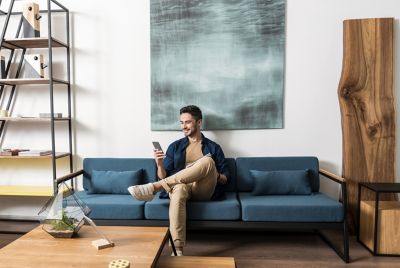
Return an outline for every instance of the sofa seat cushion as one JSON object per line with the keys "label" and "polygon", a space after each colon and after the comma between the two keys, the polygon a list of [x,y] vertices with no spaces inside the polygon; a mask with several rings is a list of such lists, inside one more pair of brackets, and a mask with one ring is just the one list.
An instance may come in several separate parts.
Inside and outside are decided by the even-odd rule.
{"label": "sofa seat cushion", "polygon": [[115,220],[124,219],[144,219],[144,201],[139,201],[135,199],[130,195],[110,194],[90,194],[86,191],[80,191],[75,193],[82,201],[86,203],[91,210],[89,217],[92,219],[111,219]]}
{"label": "sofa seat cushion", "polygon": [[340,222],[344,220],[343,204],[320,192],[313,193],[310,195],[277,195],[255,196],[250,193],[244,192],[238,194],[242,207],[242,217],[243,221],[271,221],[294,222]]}
{"label": "sofa seat cushion", "polygon": [[[226,198],[222,200],[212,201],[189,201],[187,204],[187,220],[238,220],[241,218],[240,211],[240,205],[235,192],[227,192],[225,194]],[[155,220],[168,220],[169,218],[168,214],[169,208],[170,199],[161,199],[157,196],[150,202],[146,202],[145,207],[145,218]]]}

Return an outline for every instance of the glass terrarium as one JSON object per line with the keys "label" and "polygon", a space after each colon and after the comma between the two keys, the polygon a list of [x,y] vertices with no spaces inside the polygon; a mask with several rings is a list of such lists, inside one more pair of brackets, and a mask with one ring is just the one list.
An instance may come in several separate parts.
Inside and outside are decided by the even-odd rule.
{"label": "glass terrarium", "polygon": [[54,237],[59,238],[70,238],[78,233],[79,229],[83,226],[85,220],[85,216],[89,214],[90,210],[84,202],[75,195],[73,190],[64,182],[59,185],[57,194],[48,200],[39,213],[41,217],[42,227],[45,231]]}

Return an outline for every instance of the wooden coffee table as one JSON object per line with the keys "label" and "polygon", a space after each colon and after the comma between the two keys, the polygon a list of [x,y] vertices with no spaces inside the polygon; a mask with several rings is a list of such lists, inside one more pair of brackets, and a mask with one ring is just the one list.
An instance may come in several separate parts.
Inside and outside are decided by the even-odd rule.
{"label": "wooden coffee table", "polygon": [[92,227],[85,225],[79,230],[78,237],[72,238],[54,238],[48,234],[39,226],[0,250],[0,267],[5,267],[9,268],[14,267],[108,267],[109,262],[118,259],[124,259],[129,261],[132,267],[136,268],[141,267],[155,267],[163,247],[168,239],[168,227],[138,227],[116,226],[98,226],[99,230],[115,243],[115,247],[98,250],[91,245],[91,242],[101,238]]}

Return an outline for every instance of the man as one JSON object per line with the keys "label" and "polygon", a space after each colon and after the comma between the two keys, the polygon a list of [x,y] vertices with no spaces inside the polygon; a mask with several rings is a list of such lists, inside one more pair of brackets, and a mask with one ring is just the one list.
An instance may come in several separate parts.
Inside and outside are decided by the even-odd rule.
{"label": "man", "polygon": [[169,194],[170,200],[169,214],[170,224],[170,232],[176,248],[178,256],[182,256],[184,247],[186,240],[186,201],[193,200],[203,201],[210,200],[220,194],[222,189],[222,185],[226,184],[229,177],[229,173],[224,154],[220,146],[214,142],[208,139],[201,133],[202,117],[202,111],[196,106],[190,105],[180,109],[180,124],[185,137],[174,142],[169,146],[165,155],[163,151],[155,150],[154,155],[157,166],[157,174],[160,180],[154,183],[128,187],[128,190],[132,196],[139,200],[150,201],[153,199],[156,192],[164,190]]}

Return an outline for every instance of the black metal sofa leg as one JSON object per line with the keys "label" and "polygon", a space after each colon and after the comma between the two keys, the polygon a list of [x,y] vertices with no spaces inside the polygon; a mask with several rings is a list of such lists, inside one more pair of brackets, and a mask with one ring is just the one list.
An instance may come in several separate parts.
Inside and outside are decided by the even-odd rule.
{"label": "black metal sofa leg", "polygon": [[321,238],[331,247],[344,262],[348,263],[350,262],[349,251],[349,238],[347,226],[346,221],[345,223],[344,221],[342,231],[343,229],[342,237],[343,235],[343,252],[334,245],[323,233],[318,230],[319,231],[317,231]]}

